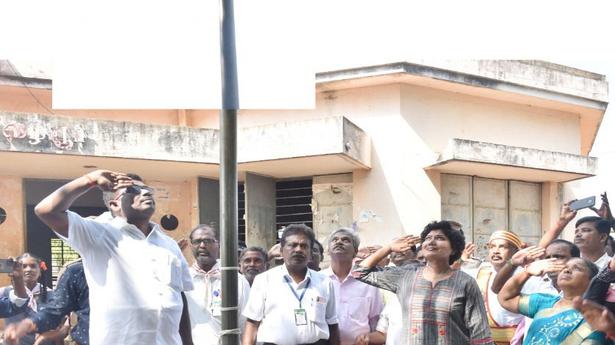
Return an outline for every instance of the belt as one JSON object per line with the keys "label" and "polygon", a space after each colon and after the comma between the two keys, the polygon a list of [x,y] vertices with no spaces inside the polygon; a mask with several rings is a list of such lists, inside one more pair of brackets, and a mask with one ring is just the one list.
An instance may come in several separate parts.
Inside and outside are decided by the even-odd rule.
{"label": "belt", "polygon": [[[327,345],[329,344],[328,339],[321,339],[316,342],[308,344],[296,344],[299,345]],[[277,345],[274,343],[270,343],[266,342],[262,344],[265,345]]]}

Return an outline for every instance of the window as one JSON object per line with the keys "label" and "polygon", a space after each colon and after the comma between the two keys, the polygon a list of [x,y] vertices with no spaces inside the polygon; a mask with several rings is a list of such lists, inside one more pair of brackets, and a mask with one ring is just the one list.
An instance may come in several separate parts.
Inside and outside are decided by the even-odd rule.
{"label": "window", "polygon": [[461,223],[466,234],[466,240],[477,244],[477,256],[486,257],[486,244],[492,232],[499,230],[509,230],[519,235],[524,242],[537,244],[541,236],[541,184],[508,180],[490,179],[463,175],[441,174],[441,183],[442,219],[457,221]]}
{"label": "window", "polygon": [[288,180],[276,182],[276,227],[279,229],[292,223],[303,223],[309,227],[313,226],[311,203],[312,199],[312,178],[303,180]]}
{"label": "window", "polygon": [[63,241],[57,238],[52,238],[50,243],[51,249],[51,268],[52,282],[54,289],[56,286],[57,280],[61,271],[65,264],[75,260],[79,258],[79,254],[75,251]]}

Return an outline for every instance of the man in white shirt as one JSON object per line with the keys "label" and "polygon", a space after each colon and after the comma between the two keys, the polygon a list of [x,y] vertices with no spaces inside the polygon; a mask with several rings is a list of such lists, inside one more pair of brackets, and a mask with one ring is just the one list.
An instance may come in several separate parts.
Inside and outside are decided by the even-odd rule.
{"label": "man in white shirt", "polygon": [[[191,248],[195,261],[190,269],[190,274],[193,280],[194,290],[186,293],[190,314],[190,321],[192,329],[192,337],[195,345],[217,345],[219,341],[221,328],[221,304],[222,300],[220,264],[218,259],[219,249],[218,235],[213,227],[202,224],[193,229],[189,237]],[[246,319],[240,315],[248,299],[250,287],[243,275],[238,274],[239,326],[242,330]]]}
{"label": "man in white shirt", "polygon": [[495,345],[508,344],[512,338],[518,325],[524,317],[519,314],[512,313],[506,310],[499,304],[496,293],[491,289],[496,275],[522,246],[522,242],[518,235],[508,231],[502,230],[496,231],[492,234],[488,243],[488,262],[484,263],[478,270],[473,269],[467,270],[462,266],[462,270],[467,273],[476,278],[477,282],[482,293],[485,301],[488,319]]}
{"label": "man in white shirt", "polygon": [[[153,190],[139,181],[134,181],[125,174],[104,170],[97,170],[69,182],[44,199],[34,210],[40,219],[82,256],[85,274],[90,290],[90,345],[116,344],[121,345],[151,344],[156,345],[177,345],[191,342],[189,328],[180,324],[180,319],[187,322],[187,307],[182,298],[182,292],[192,290],[192,280],[189,275],[188,266],[176,242],[164,233],[157,224],[149,221],[155,210]],[[93,187],[116,193],[112,201],[117,204],[121,210],[120,214],[105,224],[84,218],[67,210],[77,198]],[[177,330],[188,330],[183,335]]]}
{"label": "man in white shirt", "polygon": [[284,264],[257,275],[252,286],[248,303],[243,313],[247,320],[243,338],[243,345],[254,345],[256,341],[266,344],[286,345],[309,344],[319,344],[339,345],[339,335],[335,294],[332,281],[327,277],[307,267],[311,254],[314,237],[313,230],[302,224],[292,224],[286,227],[281,237],[281,252]]}
{"label": "man in white shirt", "polygon": [[268,269],[268,256],[266,251],[260,247],[252,246],[243,250],[240,255],[239,259],[240,271],[246,279],[251,286],[256,276],[264,272]]}
{"label": "man in white shirt", "polygon": [[611,224],[608,220],[595,216],[587,216],[579,219],[575,225],[575,235],[574,242],[579,248],[581,252],[581,257],[589,260],[595,263],[601,271],[603,269],[609,264],[611,258],[606,252],[606,244],[610,232]]}
{"label": "man in white shirt", "polygon": [[350,228],[340,228],[330,233],[327,251],[331,259],[330,267],[321,271],[332,280],[335,291],[337,315],[340,333],[340,340],[342,345],[354,345],[357,337],[360,335],[374,330],[383,307],[381,295],[378,288],[372,286],[359,281],[350,275],[354,258],[358,251],[360,243],[359,236]]}

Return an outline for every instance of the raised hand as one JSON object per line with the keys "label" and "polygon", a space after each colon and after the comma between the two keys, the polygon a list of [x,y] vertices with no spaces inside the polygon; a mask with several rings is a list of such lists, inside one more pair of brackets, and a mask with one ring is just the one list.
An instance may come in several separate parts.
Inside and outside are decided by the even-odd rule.
{"label": "raised hand", "polygon": [[470,242],[466,244],[461,256],[461,260],[464,261],[468,261],[472,258],[474,254],[476,249],[476,245],[474,243]]}
{"label": "raised hand", "polygon": [[189,240],[187,238],[183,238],[179,240],[178,239],[177,243],[181,251],[185,250],[188,246],[189,244]]}
{"label": "raised hand", "polygon": [[511,261],[514,266],[524,266],[543,257],[545,253],[545,249],[540,247],[534,246],[530,246],[517,252],[512,256]]}
{"label": "raised hand", "polygon": [[547,273],[559,272],[565,268],[565,265],[556,263],[558,259],[553,258],[549,259],[535,261],[528,265],[524,270],[529,274],[535,276],[541,276]]}
{"label": "raised hand", "polygon": [[570,208],[570,204],[575,201],[577,200],[575,199],[563,204],[561,209],[560,218],[559,216],[560,221],[563,221],[567,223],[569,222],[576,217],[577,213],[577,211],[575,211]]}
{"label": "raised hand", "polygon": [[407,235],[396,239],[390,244],[390,248],[392,252],[395,252],[402,253],[410,249],[421,241],[420,237],[413,235]]}
{"label": "raised hand", "polygon": [[113,191],[133,185],[132,179],[123,173],[115,172],[107,170],[96,170],[85,175],[88,180],[99,188],[104,191]]}
{"label": "raised hand", "polygon": [[607,220],[613,219],[613,216],[611,212],[607,195],[606,191],[600,195],[602,203],[599,209],[594,208],[596,207],[591,207],[592,210],[600,217],[604,219],[609,219]]}
{"label": "raised hand", "polygon": [[34,324],[31,319],[27,318],[20,322],[7,325],[4,332],[4,340],[7,344],[12,345],[17,345],[20,343],[20,339],[27,334],[36,330],[36,326]]}

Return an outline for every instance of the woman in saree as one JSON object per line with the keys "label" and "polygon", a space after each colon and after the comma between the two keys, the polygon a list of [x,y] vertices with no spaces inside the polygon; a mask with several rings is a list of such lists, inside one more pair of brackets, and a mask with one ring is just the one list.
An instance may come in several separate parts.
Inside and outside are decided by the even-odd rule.
{"label": "woman in saree", "polygon": [[[525,345],[535,344],[548,345],[553,344],[572,345],[607,344],[604,334],[593,330],[585,321],[582,314],[573,307],[573,299],[583,295],[588,287],[591,280],[598,272],[597,266],[590,261],[580,258],[572,258],[565,264],[557,264],[555,259],[542,260],[533,262],[506,282],[498,295],[498,299],[502,307],[512,312],[523,314],[533,319],[523,343]],[[526,295],[520,293],[523,285],[531,276],[540,276],[555,272],[560,272],[557,277],[557,283],[561,290],[562,294],[556,295],[537,293]]]}
{"label": "woman in saree", "polygon": [[402,253],[408,250],[420,240],[415,236],[405,236],[380,249],[353,268],[353,277],[368,284],[394,292],[400,302],[402,310],[402,325],[404,332],[400,335],[401,339],[400,345],[419,344],[441,345],[493,344],[488,323],[484,302],[476,281],[464,272],[451,269],[450,265],[459,259],[465,247],[463,235],[458,231],[452,229],[449,222],[443,221],[427,224],[420,237],[426,265],[409,265],[398,267],[377,268],[377,263],[392,252]]}

